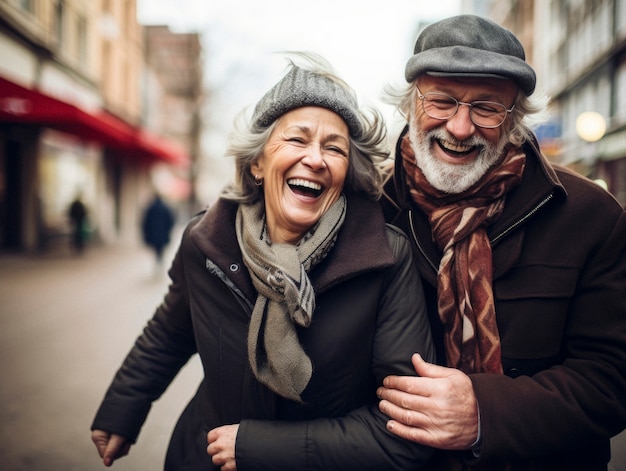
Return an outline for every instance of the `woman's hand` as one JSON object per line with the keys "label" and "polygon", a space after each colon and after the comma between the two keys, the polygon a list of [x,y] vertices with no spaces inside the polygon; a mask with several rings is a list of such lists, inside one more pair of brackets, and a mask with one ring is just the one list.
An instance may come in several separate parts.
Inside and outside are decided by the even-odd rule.
{"label": "woman's hand", "polygon": [[92,430],[91,437],[105,466],[110,467],[116,459],[120,458],[128,454],[132,444],[127,438],[101,430]]}
{"label": "woman's hand", "polygon": [[208,443],[207,452],[212,458],[213,465],[220,466],[221,471],[236,471],[235,449],[235,445],[239,424],[227,425],[216,428],[208,432],[207,439]]}

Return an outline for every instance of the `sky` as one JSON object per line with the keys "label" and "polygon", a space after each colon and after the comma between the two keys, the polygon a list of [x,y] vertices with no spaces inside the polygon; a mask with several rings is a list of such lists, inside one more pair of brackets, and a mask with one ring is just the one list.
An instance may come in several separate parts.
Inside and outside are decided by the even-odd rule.
{"label": "sky", "polygon": [[288,50],[311,50],[324,56],[357,91],[362,98],[376,100],[384,83],[402,80],[404,65],[413,47],[420,21],[430,22],[459,12],[461,0],[388,0],[373,2],[354,0],[317,0],[304,3],[291,0],[138,0],[138,18],[142,24],[168,24],[173,31],[202,33],[204,40],[207,79],[218,89],[242,87],[241,80],[251,89],[236,100],[261,98],[258,93],[268,88],[280,78],[286,64],[284,58],[275,52]]}
{"label": "sky", "polygon": [[143,24],[166,24],[174,32],[196,32],[202,34],[205,67],[204,71],[209,100],[204,121],[208,138],[205,146],[210,154],[223,154],[226,135],[232,127],[233,118],[242,108],[252,106],[285,74],[287,62],[281,51],[303,50],[316,52],[328,60],[339,74],[354,88],[361,103],[377,107],[390,123],[397,118],[392,109],[379,99],[385,85],[404,85],[404,67],[411,54],[421,22],[431,22],[460,12],[461,0],[316,0],[305,2],[294,0],[137,0],[138,21]]}

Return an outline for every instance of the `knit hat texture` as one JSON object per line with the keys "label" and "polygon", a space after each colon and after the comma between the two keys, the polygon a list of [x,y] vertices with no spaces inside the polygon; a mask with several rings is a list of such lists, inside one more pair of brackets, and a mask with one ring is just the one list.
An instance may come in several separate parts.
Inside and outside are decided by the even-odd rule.
{"label": "knit hat texture", "polygon": [[338,114],[345,121],[352,136],[360,136],[362,132],[362,126],[358,116],[356,99],[349,91],[331,79],[293,65],[290,71],[271,89],[266,93],[256,105],[252,119],[253,125],[262,128],[267,127],[283,114],[294,109],[305,106],[318,106],[326,108]]}
{"label": "knit hat texture", "polygon": [[533,93],[536,83],[536,76],[534,71],[526,61],[523,47],[514,34],[492,21],[475,15],[459,15],[439,21],[426,27],[419,36],[416,42],[413,55],[407,62],[405,76],[408,83],[412,82],[421,74],[447,77],[494,77],[514,80],[527,96]]}

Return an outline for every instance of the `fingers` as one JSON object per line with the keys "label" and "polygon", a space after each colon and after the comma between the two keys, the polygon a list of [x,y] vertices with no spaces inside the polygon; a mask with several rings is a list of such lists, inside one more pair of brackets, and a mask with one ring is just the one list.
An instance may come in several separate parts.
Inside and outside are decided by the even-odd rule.
{"label": "fingers", "polygon": [[92,433],[92,440],[96,446],[98,452],[105,466],[110,467],[116,459],[120,458],[127,455],[130,449],[131,444],[129,440],[119,435],[100,430],[94,430]]}
{"label": "fingers", "polygon": [[215,429],[210,431],[207,435],[207,440],[208,444],[207,449],[207,453],[211,456],[213,464],[217,466],[221,466],[226,462],[220,454],[222,447],[218,444],[217,440],[219,436],[215,430]]}
{"label": "fingers", "polygon": [[399,422],[408,426],[421,427],[428,425],[429,420],[429,416],[423,413],[428,407],[432,407],[432,404],[420,397],[392,390],[385,390],[382,394],[382,399],[379,404],[379,409],[387,416]]}
{"label": "fingers", "polygon": [[236,437],[239,425],[237,424],[232,424],[215,428],[208,432],[207,437],[208,446],[207,447],[207,453],[211,456],[213,464],[220,467],[222,471],[236,471],[235,449]]}
{"label": "fingers", "polygon": [[91,438],[96,447],[100,457],[103,458],[109,440],[110,434],[107,432],[100,430],[93,430],[91,434]]}
{"label": "fingers", "polygon": [[444,378],[448,377],[452,374],[454,374],[458,371],[455,369],[446,367],[427,362],[422,358],[420,354],[416,353],[412,357],[412,363],[416,372],[420,377],[437,378]]}
{"label": "fingers", "polygon": [[217,467],[222,465],[226,462],[221,454],[220,456],[220,452],[223,451],[223,447],[218,441],[220,435],[218,429],[214,429],[209,431],[207,435],[207,453],[212,457],[212,461]]}
{"label": "fingers", "polygon": [[[383,384],[385,388],[398,390],[413,394],[417,394],[428,395],[429,393],[423,388],[428,385],[426,382],[422,381],[415,377],[409,376],[403,376],[391,375],[384,378]],[[416,353],[412,357],[412,362],[418,377],[428,378],[429,377],[436,377],[436,375],[442,373],[436,369],[441,367],[428,363],[422,359],[421,355]]]}
{"label": "fingers", "polygon": [[[395,398],[393,403],[387,400],[383,400],[379,403],[379,407],[382,412],[391,418],[386,425],[388,431],[404,439],[425,445],[439,448],[445,446],[444,435],[445,431],[440,428],[437,423],[437,418],[429,414],[420,412],[422,409],[428,411],[428,407],[432,407],[432,405],[425,402],[423,407],[416,407],[417,401],[412,400],[405,398],[404,401],[399,401]],[[399,393],[392,391],[385,393],[393,396]],[[403,406],[396,405],[403,402]]]}
{"label": "fingers", "polygon": [[131,442],[124,437],[116,434],[112,434],[109,444],[105,453],[105,458],[109,458],[111,464],[115,460],[125,456],[128,454],[131,446]]}
{"label": "fingers", "polygon": [[[384,386],[377,389],[377,394],[380,399],[379,408],[385,414],[405,424],[413,424],[417,419],[413,416],[418,414],[418,411],[426,410],[431,405],[427,400],[432,394],[433,383],[431,379],[427,378],[407,376],[396,376],[392,375],[385,378],[383,382]],[[412,360],[415,368],[417,372],[422,371],[430,365],[424,361],[419,354],[414,354]],[[419,414],[419,419],[423,420],[423,414]]]}
{"label": "fingers", "polygon": [[435,402],[425,403],[425,407],[417,408],[411,406],[406,408],[400,407],[390,401],[382,400],[379,405],[380,411],[391,418],[386,425],[388,431],[402,438],[416,442],[424,445],[442,449],[457,450],[468,449],[475,440],[477,435],[477,424],[462,413],[438,407]]}
{"label": "fingers", "polygon": [[388,431],[401,438],[421,444],[427,444],[430,446],[437,447],[437,439],[426,430],[417,427],[407,426],[397,421],[389,420],[386,427]]}
{"label": "fingers", "polygon": [[412,356],[412,363],[419,377],[403,376],[389,376],[384,379],[384,386],[376,390],[380,399],[379,410],[392,419],[386,425],[390,432],[403,438],[426,445],[444,449],[468,449],[474,442],[478,433],[478,407],[470,378],[461,371],[429,363],[423,360],[419,354]]}
{"label": "fingers", "polygon": [[427,362],[417,353],[412,356],[412,362],[418,377],[390,375],[384,378],[383,386],[388,389],[393,389],[426,397],[429,397],[437,393],[437,389],[440,382],[432,380],[451,378],[465,375],[457,369],[441,366]]}

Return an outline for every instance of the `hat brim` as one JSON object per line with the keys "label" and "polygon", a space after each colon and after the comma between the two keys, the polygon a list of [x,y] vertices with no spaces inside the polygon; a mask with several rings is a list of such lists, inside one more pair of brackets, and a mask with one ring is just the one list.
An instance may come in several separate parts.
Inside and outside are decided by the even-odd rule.
{"label": "hat brim", "polygon": [[454,77],[463,78],[467,77],[472,78],[470,77],[483,78],[493,78],[507,80],[511,80],[510,77],[506,77],[506,76],[488,73],[459,73],[443,72],[429,71],[425,73],[428,75],[438,77]]}

